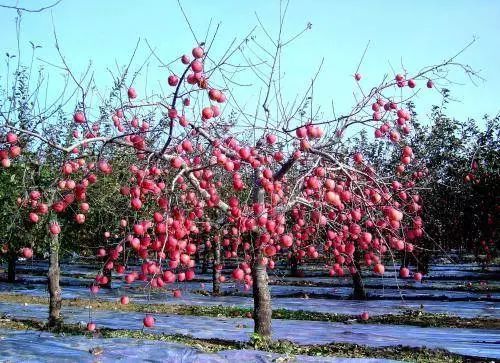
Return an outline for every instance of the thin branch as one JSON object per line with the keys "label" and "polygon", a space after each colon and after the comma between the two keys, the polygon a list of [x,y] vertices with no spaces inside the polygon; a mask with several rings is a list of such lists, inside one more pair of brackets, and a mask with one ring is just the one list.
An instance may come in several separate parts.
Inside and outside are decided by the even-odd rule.
{"label": "thin branch", "polygon": [[57,1],[51,5],[37,9],[31,9],[15,6],[4,5],[0,4],[0,8],[4,8],[11,9],[19,11],[23,11],[32,13],[36,13],[41,12],[48,9],[52,8],[56,6],[63,1],[61,0],[59,0]]}

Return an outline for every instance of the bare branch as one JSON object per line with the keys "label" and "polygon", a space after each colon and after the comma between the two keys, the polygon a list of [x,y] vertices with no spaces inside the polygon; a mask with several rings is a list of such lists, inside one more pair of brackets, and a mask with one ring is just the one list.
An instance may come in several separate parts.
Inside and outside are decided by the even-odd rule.
{"label": "bare branch", "polygon": [[32,13],[36,13],[41,12],[45,10],[47,10],[56,6],[63,1],[61,0],[59,0],[57,1],[51,5],[50,5],[36,9],[31,9],[15,6],[4,5],[0,4],[0,7],[3,8],[11,9],[19,11],[23,11]]}

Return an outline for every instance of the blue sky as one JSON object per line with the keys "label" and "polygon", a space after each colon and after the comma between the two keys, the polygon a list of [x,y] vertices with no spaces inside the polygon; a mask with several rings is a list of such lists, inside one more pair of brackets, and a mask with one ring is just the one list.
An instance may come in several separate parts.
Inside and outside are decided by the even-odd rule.
{"label": "blue sky", "polygon": [[[332,100],[338,113],[347,112],[354,102],[353,92],[357,89],[352,77],[367,42],[371,42],[360,71],[363,75],[362,85],[368,89],[375,84],[387,73],[392,73],[389,63],[399,72],[401,60],[407,70],[414,72],[427,65],[438,63],[457,52],[475,36],[479,40],[457,60],[479,70],[486,81],[473,85],[462,72],[452,71],[449,77],[459,83],[451,87],[453,97],[460,101],[449,105],[449,114],[458,118],[479,117],[486,113],[493,115],[500,112],[500,1],[491,0],[355,1],[312,0],[308,1],[291,0],[286,18],[285,33],[291,35],[304,28],[308,21],[312,23],[312,29],[285,50],[282,71],[285,75],[284,85],[286,96],[292,99],[307,87],[320,62],[324,58],[323,68],[315,88],[315,103],[322,106],[326,118],[330,113]],[[44,60],[58,62],[52,31],[52,16],[55,24],[60,44],[69,64],[79,74],[92,59],[98,82],[107,85],[111,84],[106,68],[115,69],[115,61],[121,65],[126,64],[138,39],[147,39],[163,60],[170,61],[189,51],[195,43],[175,0],[128,1],[124,0],[63,0],[56,8],[42,13],[23,13],[21,45],[25,60],[28,60],[30,40],[42,46],[37,55]],[[272,32],[276,32],[278,23],[279,2],[272,0],[241,1],[229,0],[205,1],[188,0],[181,2],[198,37],[203,38],[209,24],[221,24],[214,51],[223,52],[234,38],[242,39],[257,22],[255,11]],[[16,49],[15,24],[16,11],[0,8],[0,23],[2,27],[0,50],[12,52]],[[426,114],[430,105],[440,102],[439,93],[427,90],[418,95],[415,101],[421,114]],[[149,87],[164,83],[169,73],[152,62],[148,75]],[[245,88],[240,96],[244,104],[256,99],[261,85]],[[52,3],[51,1],[19,0],[19,6],[34,8]],[[147,47],[143,44],[138,53],[136,67],[143,62],[147,54]],[[0,0],[0,4],[13,5],[16,1]],[[265,36],[260,32],[257,36],[264,42]],[[3,75],[6,71],[2,63],[0,70]],[[144,76],[139,82],[144,83]]]}

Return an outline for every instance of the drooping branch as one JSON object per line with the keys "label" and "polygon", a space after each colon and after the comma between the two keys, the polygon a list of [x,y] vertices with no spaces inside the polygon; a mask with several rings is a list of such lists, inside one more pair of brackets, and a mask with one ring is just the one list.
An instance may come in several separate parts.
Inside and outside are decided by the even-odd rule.
{"label": "drooping branch", "polygon": [[36,13],[44,11],[52,8],[56,6],[63,1],[61,0],[59,0],[54,3],[50,5],[36,9],[30,9],[22,7],[5,5],[1,4],[0,5],[1,8],[5,8],[19,11],[23,11],[31,13]]}

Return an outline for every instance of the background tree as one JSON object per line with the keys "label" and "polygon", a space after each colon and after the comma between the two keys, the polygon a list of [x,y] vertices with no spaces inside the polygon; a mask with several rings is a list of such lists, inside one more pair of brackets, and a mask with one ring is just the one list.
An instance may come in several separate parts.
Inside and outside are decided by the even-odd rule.
{"label": "background tree", "polygon": [[[420,166],[427,176],[421,183],[421,195],[425,202],[422,217],[427,221],[424,235],[417,256],[409,256],[407,263],[416,263],[421,271],[426,271],[432,256],[452,253],[451,257],[456,256],[461,259],[466,259],[468,254],[473,254],[478,262],[483,263],[490,261],[496,254],[495,236],[498,232],[495,209],[498,204],[499,158],[499,116],[491,117],[485,116],[481,122],[471,119],[464,121],[450,118],[445,114],[449,98],[449,90],[443,89],[444,98],[441,105],[432,107],[429,120],[420,120],[414,111],[412,125],[416,131],[410,135],[412,148]],[[399,155],[389,149],[387,144],[377,139],[370,139],[365,131],[353,138],[348,142],[350,150],[361,149],[369,161],[387,170],[399,160]],[[414,104],[408,103],[408,110],[414,110]]]}

